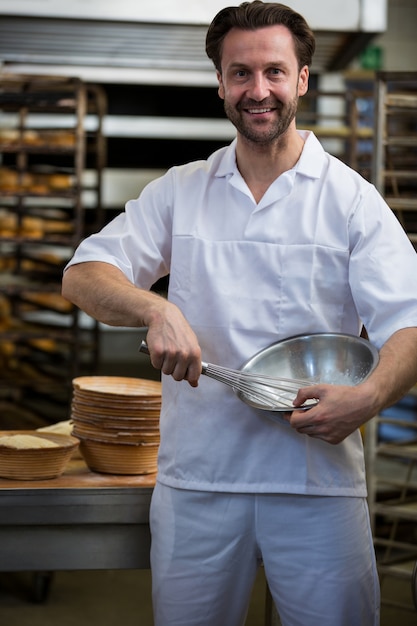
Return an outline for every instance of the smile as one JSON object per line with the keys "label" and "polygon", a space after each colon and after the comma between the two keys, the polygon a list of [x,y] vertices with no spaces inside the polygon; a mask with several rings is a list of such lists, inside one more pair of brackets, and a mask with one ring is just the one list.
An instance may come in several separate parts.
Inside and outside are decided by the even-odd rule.
{"label": "smile", "polygon": [[267,113],[273,111],[273,109],[271,108],[255,108],[257,109],[252,108],[251,109],[247,109],[247,112],[251,114],[260,114]]}

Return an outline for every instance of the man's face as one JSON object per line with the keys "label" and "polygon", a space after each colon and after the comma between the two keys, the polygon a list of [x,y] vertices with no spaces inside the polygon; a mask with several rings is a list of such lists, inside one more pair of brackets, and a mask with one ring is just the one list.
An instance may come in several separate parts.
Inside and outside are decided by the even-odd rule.
{"label": "man's face", "polygon": [[268,144],[284,134],[295,118],[299,96],[304,95],[308,87],[308,70],[307,65],[299,71],[292,36],[286,27],[279,25],[249,31],[233,28],[226,36],[223,43],[221,73],[217,73],[219,84],[219,95],[224,101],[225,112],[240,134],[250,141],[260,144]]}

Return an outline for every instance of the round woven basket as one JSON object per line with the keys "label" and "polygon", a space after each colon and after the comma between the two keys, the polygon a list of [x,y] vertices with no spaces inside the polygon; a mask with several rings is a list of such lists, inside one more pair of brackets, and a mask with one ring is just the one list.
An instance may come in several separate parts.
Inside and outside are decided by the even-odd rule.
{"label": "round woven basket", "polygon": [[80,451],[87,465],[91,470],[102,473],[131,475],[156,473],[157,457],[160,438],[159,431],[159,424],[161,405],[161,383],[145,379],[107,376],[78,377],[73,380],[73,395],[71,407],[71,418],[74,425],[73,434],[80,439]]}
{"label": "round woven basket", "polygon": [[9,479],[20,480],[37,480],[52,479],[61,475],[64,471],[71,457],[79,445],[79,440],[73,436],[35,431],[7,431],[3,435],[30,435],[42,439],[46,439],[59,445],[55,447],[39,448],[12,448],[4,445],[0,445],[0,477]]}
{"label": "round woven basket", "polygon": [[80,450],[88,467],[93,471],[100,473],[123,475],[138,475],[155,473],[157,470],[157,459],[159,443],[118,443],[101,441],[94,439],[79,436],[80,442]]}
{"label": "round woven basket", "polygon": [[82,422],[77,420],[73,429],[73,435],[81,439],[83,438],[87,439],[91,438],[97,441],[102,441],[112,443],[132,443],[136,444],[145,443],[159,443],[160,439],[159,429],[132,429],[128,430],[106,429]]}

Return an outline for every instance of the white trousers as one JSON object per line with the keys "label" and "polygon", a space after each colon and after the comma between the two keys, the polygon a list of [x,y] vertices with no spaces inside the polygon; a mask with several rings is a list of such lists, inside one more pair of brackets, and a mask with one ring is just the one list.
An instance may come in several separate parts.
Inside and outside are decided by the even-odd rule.
{"label": "white trousers", "polygon": [[300,496],[296,495],[211,493],[173,489],[157,483],[153,496],[150,519],[152,536],[151,561],[155,626],[243,626],[258,565],[263,562],[267,580],[283,626],[379,626],[379,587],[367,505],[363,498]]}

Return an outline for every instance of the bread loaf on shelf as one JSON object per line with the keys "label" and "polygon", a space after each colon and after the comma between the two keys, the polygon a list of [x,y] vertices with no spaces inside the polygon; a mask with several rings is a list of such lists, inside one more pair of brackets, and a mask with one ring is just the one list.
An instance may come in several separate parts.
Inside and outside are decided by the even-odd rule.
{"label": "bread loaf on shelf", "polygon": [[0,130],[0,146],[13,147],[23,146],[49,148],[74,148],[76,141],[75,133],[67,130],[38,130],[28,129],[21,131],[17,128],[4,128]]}
{"label": "bread loaf on shelf", "polygon": [[19,172],[10,168],[0,167],[0,191],[12,193],[26,192],[36,194],[46,194],[58,191],[65,191],[69,190],[73,187],[74,181],[71,175],[60,173],[43,174],[43,173]]}
{"label": "bread loaf on shelf", "polygon": [[66,219],[50,219],[33,215],[23,215],[19,224],[19,218],[16,213],[7,209],[0,208],[0,237],[10,237],[19,236],[31,238],[42,238],[45,234],[56,233],[73,233],[73,224]]}
{"label": "bread loaf on shelf", "polygon": [[21,294],[25,301],[59,312],[63,313],[67,313],[72,311],[73,305],[61,295],[57,293],[31,292],[28,291]]}

